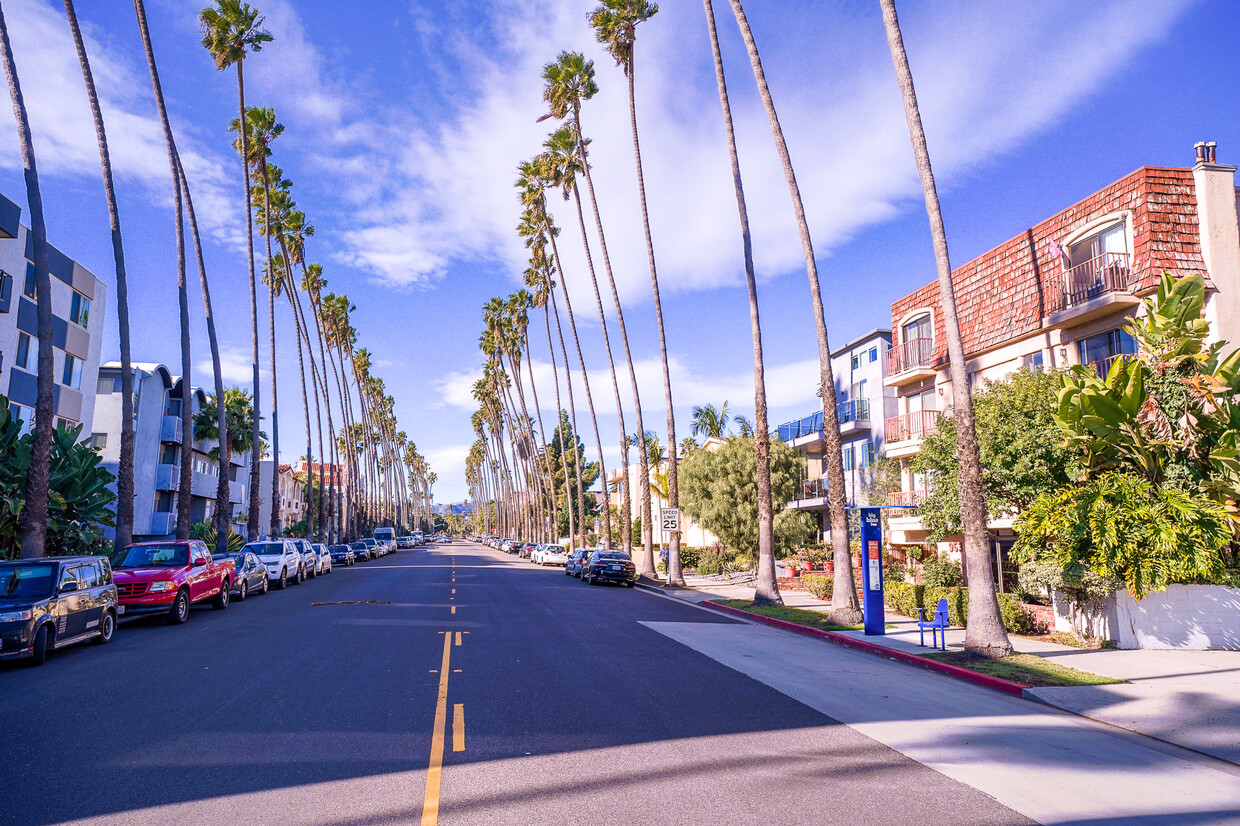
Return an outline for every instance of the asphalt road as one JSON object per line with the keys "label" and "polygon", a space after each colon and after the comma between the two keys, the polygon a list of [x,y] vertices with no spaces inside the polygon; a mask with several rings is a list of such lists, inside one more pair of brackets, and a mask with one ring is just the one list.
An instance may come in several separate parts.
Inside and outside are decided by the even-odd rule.
{"label": "asphalt road", "polygon": [[458,824],[746,824],[1031,823],[990,796],[926,766],[673,637],[679,633],[735,627],[731,619],[637,589],[592,586],[477,545],[459,542],[389,556],[219,610],[196,608],[186,626],[166,626],[159,617],[126,621],[109,646],[78,646],[53,654],[42,668],[0,664],[0,741],[8,767],[0,787],[0,824],[80,822],[118,824],[272,823],[299,824],[429,823]]}

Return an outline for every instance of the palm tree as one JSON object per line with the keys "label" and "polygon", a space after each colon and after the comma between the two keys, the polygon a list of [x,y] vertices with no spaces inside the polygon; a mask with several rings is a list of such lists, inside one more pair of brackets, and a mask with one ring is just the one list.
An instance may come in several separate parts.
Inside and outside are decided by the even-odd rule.
{"label": "palm tree", "polygon": [[[192,433],[192,407],[190,329],[186,270],[182,188],[176,146],[167,112],[152,45],[143,0],[135,0],[135,10],[166,145],[174,188],[174,202],[177,256],[177,269],[181,338],[182,377],[181,416],[183,435]],[[176,536],[178,540],[189,540],[189,534],[192,485],[192,438],[182,438],[177,501],[178,510]]]}
{"label": "palm tree", "polygon": [[844,478],[840,425],[837,412],[835,385],[820,285],[811,237],[798,184],[753,34],[740,0],[729,0],[745,44],[788,187],[797,224],[805,262],[816,328],[820,368],[820,395],[822,402],[825,444],[825,461],[828,484],[828,512],[833,551],[834,574],[831,606],[833,617],[842,624],[855,624],[861,617],[852,568],[846,507],[847,501]]}
{"label": "palm tree", "polygon": [[695,406],[692,410],[692,432],[694,436],[703,435],[709,438],[723,438],[727,430],[727,426],[730,419],[727,412],[729,403],[725,400],[719,410],[710,404],[704,406]]}
{"label": "palm tree", "polygon": [[991,564],[991,551],[986,526],[986,506],[973,408],[955,299],[950,260],[944,224],[912,77],[893,0],[880,0],[887,37],[902,97],[912,145],[926,204],[933,242],[942,312],[951,372],[959,474],[960,515],[964,531],[964,556],[969,576],[969,598],[965,648],[993,658],[1012,654],[1013,648],[1002,623]]}
{"label": "palm tree", "polygon": [[93,74],[72,0],[65,0],[66,13],[78,56],[91,109],[99,148],[105,198],[107,203],[116,275],[117,305],[122,370],[121,375],[122,415],[120,451],[117,478],[115,549],[120,550],[132,542],[134,513],[134,445],[133,384],[126,265],[108,141]]}
{"label": "palm tree", "polygon": [[755,431],[754,425],[750,420],[743,416],[735,416],[734,423],[736,424],[739,435],[746,438],[750,438],[754,437]]}
{"label": "palm tree", "polygon": [[[270,33],[261,28],[264,18],[248,5],[237,0],[217,0],[217,6],[204,8],[198,16],[203,32],[203,45],[212,54],[217,70],[224,70],[235,63],[237,69],[239,117],[244,118],[246,109],[243,64],[247,52],[260,52],[263,44],[273,39]],[[251,216],[252,208],[248,135],[243,130],[240,134],[240,153],[242,161],[246,214],[245,218],[251,318],[252,356],[252,388],[255,411],[252,440],[257,443],[261,419],[260,394],[257,282]],[[256,539],[260,531],[259,520],[259,451],[253,451],[249,470],[250,486],[248,509],[247,539]],[[272,454],[277,466],[279,456]]]}
{"label": "palm tree", "polygon": [[37,363],[37,384],[32,455],[26,480],[25,497],[19,520],[20,558],[40,558],[45,554],[50,490],[50,470],[54,413],[53,377],[54,363],[49,253],[40,187],[31,129],[2,7],[0,7],[0,58],[3,62],[15,114],[30,213],[35,272],[37,328],[39,344]]}
{"label": "palm tree", "polygon": [[[180,185],[183,189],[187,213],[191,230],[204,305],[205,316],[212,362],[214,383],[217,399],[224,393],[218,340],[200,235],[187,178],[178,151],[176,160]],[[228,457],[220,455],[215,512],[216,532],[216,554],[228,553],[228,537],[231,520],[231,507]],[[222,430],[224,426],[225,409],[217,409],[218,418],[217,429]]]}
{"label": "palm tree", "polygon": [[[615,282],[599,208],[592,179],[585,140],[580,118],[581,104],[597,92],[594,76],[593,61],[588,61],[579,53],[563,52],[556,61],[544,68],[544,100],[549,104],[550,116],[569,121],[592,209],[599,246],[615,309],[633,394],[637,424],[640,472],[643,479],[649,478],[643,419],[638,385],[621,304]],[[649,495],[643,494],[643,553],[637,565],[639,575],[654,575],[654,563]],[[629,498],[626,494],[625,521],[623,527],[625,550],[631,554],[631,514],[629,510]],[[626,447],[622,451],[624,460],[623,479],[625,492],[629,490],[627,451]],[[622,424],[622,445],[626,439]]]}
{"label": "palm tree", "polygon": [[[660,7],[645,0],[603,0],[590,17],[598,40],[603,43],[624,72],[628,85],[629,108],[639,196],[661,353],[669,445],[675,445],[676,437],[669,363],[654,249],[648,213],[635,101],[634,56],[636,26],[654,16]],[[680,533],[672,531],[669,543],[668,582],[673,585],[684,585],[680,559]],[[668,482],[667,500],[669,507],[679,508],[677,459],[674,452],[668,458],[667,476]]]}
{"label": "palm tree", "polygon": [[760,321],[750,231],[723,64],[711,0],[703,0],[718,85],[742,236],[746,279],[748,291],[754,355],[756,472],[758,501],[759,561],[754,602],[761,604],[782,604],[775,575],[773,528],[773,508],[769,462],[769,438]]}
{"label": "palm tree", "polygon": [[[229,387],[223,393],[224,403],[222,407],[217,402],[218,396],[210,396],[195,417],[193,435],[194,441],[218,441],[218,447],[212,450],[210,455],[221,462],[222,466],[229,467],[233,454],[244,454],[254,446],[252,439],[253,421],[256,417],[251,394],[241,388]],[[217,520],[217,533],[223,533],[226,538],[231,528],[231,519]],[[222,438],[219,426],[220,420],[226,422]],[[221,551],[217,540],[216,553],[226,553],[228,550]]]}

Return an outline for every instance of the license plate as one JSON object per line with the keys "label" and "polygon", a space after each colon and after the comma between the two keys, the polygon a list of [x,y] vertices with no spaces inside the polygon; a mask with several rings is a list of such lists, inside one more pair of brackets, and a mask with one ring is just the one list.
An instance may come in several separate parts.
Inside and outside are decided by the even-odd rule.
{"label": "license plate", "polygon": [[609,570],[612,571],[622,571],[624,567],[620,566],[609,566]]}
{"label": "license plate", "polygon": [[118,605],[116,609],[118,614],[124,614],[126,606],[122,605]]}

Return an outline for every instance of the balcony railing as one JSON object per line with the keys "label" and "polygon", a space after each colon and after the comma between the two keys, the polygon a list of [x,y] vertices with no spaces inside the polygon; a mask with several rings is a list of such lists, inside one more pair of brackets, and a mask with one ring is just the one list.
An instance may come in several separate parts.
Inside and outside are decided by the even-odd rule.
{"label": "balcony railing", "polygon": [[181,443],[182,437],[182,420],[177,416],[166,415],[162,417],[161,428],[161,433],[160,438],[162,442]]}
{"label": "balcony railing", "polygon": [[[800,437],[817,434],[823,431],[824,417],[822,411],[803,418],[780,425],[777,429],[779,441],[790,442]],[[837,419],[841,425],[853,422],[868,422],[870,418],[870,409],[868,399],[846,400],[837,401]]]}
{"label": "balcony railing", "polygon": [[179,466],[174,464],[160,464],[156,466],[155,483],[155,489],[158,491],[174,491],[178,490],[179,482]]}
{"label": "balcony railing", "polygon": [[795,498],[797,501],[804,500],[823,498],[827,497],[828,484],[825,478],[803,480],[798,493]]}
{"label": "balcony railing", "polygon": [[928,491],[924,490],[914,490],[910,491],[902,491],[892,492],[888,494],[887,504],[891,506],[914,507],[918,506],[924,503],[928,496]]}
{"label": "balcony railing", "polygon": [[937,421],[940,414],[939,411],[919,411],[885,419],[884,438],[889,443],[905,441],[937,433]]}
{"label": "balcony railing", "polygon": [[231,481],[229,483],[230,496],[229,494],[230,503],[235,504],[240,504],[244,502],[245,489],[241,482]]}
{"label": "balcony railing", "polygon": [[176,513],[166,512],[156,512],[151,515],[149,535],[156,536],[164,536],[173,533],[175,526]]}
{"label": "balcony railing", "polygon": [[890,373],[895,374],[920,368],[933,368],[936,361],[936,355],[933,340],[924,338],[914,338],[893,346],[891,350]]}
{"label": "balcony railing", "polygon": [[1105,358],[1096,360],[1088,363],[1088,366],[1094,369],[1097,373],[1099,377],[1105,381],[1111,367],[1117,359],[1123,358],[1125,354],[1117,354]]}
{"label": "balcony railing", "polygon": [[1132,283],[1131,254],[1108,251],[1066,270],[1060,293],[1050,299],[1050,314],[1073,308],[1108,293],[1130,290]]}

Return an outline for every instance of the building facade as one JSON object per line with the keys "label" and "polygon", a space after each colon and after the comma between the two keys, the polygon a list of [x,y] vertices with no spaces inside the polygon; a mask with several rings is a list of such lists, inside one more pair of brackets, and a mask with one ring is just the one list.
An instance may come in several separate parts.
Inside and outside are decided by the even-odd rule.
{"label": "building facade", "polygon": [[[162,364],[133,364],[135,442],[134,447],[134,540],[169,538],[176,533],[181,441],[193,435],[182,433],[181,408],[182,383]],[[93,443],[100,450],[104,466],[114,474],[118,473],[122,417],[121,364],[110,362],[100,367],[94,406]],[[208,455],[219,446],[215,440],[193,441],[192,463],[191,522],[210,522],[214,516],[219,475],[218,461]],[[231,519],[234,531],[244,532],[248,494],[249,451],[231,456],[229,471]],[[200,388],[193,388],[191,397],[195,416],[208,398]]]}
{"label": "building facade", "polygon": [[[1116,357],[1136,352],[1135,342],[1123,328],[1142,309],[1141,300],[1156,290],[1163,271],[1175,278],[1199,272],[1208,280],[1207,314],[1214,338],[1240,343],[1240,226],[1237,219],[1236,167],[1217,164],[1213,144],[1197,144],[1197,163],[1191,169],[1143,167],[952,271],[970,387],[1020,370],[1090,365],[1104,375]],[[936,432],[939,416],[951,414],[952,392],[937,283],[932,283],[892,303],[893,350],[885,384],[896,393],[896,410],[885,423],[886,455],[901,462],[901,492],[890,495],[889,504],[914,507],[926,497],[926,480],[911,468],[924,436]],[[890,539],[895,547],[923,545],[928,535],[914,509],[890,518]],[[1014,539],[1011,514],[993,514],[989,528],[999,556]],[[937,550],[953,557],[959,554],[959,537],[949,537]]]}
{"label": "building facade", "polygon": [[[54,409],[57,424],[69,426],[83,424],[83,439],[90,433],[94,407],[107,294],[106,285],[59,250],[49,245],[54,363]],[[33,258],[33,237],[28,228],[20,224],[20,207],[0,195],[0,392],[7,396],[11,411],[23,421],[26,429],[32,426],[37,390],[38,333]]]}
{"label": "building facade", "polygon": [[[895,414],[896,396],[894,389],[885,384],[893,333],[888,329],[876,329],[857,338],[832,352],[832,370],[834,376],[847,502],[848,506],[871,505],[867,493],[876,460],[883,452],[885,445],[885,427],[888,417]],[[803,457],[802,478],[797,497],[786,506],[815,514],[818,521],[820,538],[828,534],[826,452],[823,412],[819,411],[804,418],[780,425],[776,430],[778,439],[797,450]]]}
{"label": "building facade", "polygon": [[265,535],[270,529],[272,512],[270,498],[273,473],[279,473],[277,512],[281,533],[285,533],[293,526],[305,518],[307,506],[304,481],[299,481],[298,472],[291,464],[277,464],[271,460],[264,460],[259,463],[260,479],[260,502],[259,531]]}

